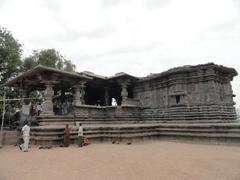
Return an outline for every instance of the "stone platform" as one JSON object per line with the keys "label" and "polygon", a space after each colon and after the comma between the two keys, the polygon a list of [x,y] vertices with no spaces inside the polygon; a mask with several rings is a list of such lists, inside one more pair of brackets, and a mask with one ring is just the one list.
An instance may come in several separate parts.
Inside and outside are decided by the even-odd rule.
{"label": "stone platform", "polygon": [[[130,141],[138,139],[153,138],[165,138],[210,139],[231,142],[239,142],[239,125],[236,119],[235,103],[233,99],[236,95],[233,93],[231,82],[238,74],[235,69],[212,63],[207,63],[194,66],[185,66],[173,68],[163,72],[151,74],[145,77],[136,77],[122,72],[110,77],[100,76],[89,72],[71,73],[43,66],[38,66],[10,80],[7,84],[8,86],[22,88],[22,90],[36,90],[43,91],[44,101],[42,105],[42,117],[38,118],[39,127],[32,128],[33,132],[33,139],[36,144],[52,143],[53,144],[60,144],[63,139],[63,129],[67,123],[72,127],[72,131],[71,138],[73,142],[76,138],[76,129],[74,125],[78,122],[82,123],[85,130],[85,134],[92,141],[119,141],[126,140]],[[53,116],[54,112],[60,114],[72,114],[72,116]],[[113,101],[115,99],[115,105],[111,106]],[[61,106],[65,103],[65,109]]]}
{"label": "stone platform", "polygon": [[189,107],[185,106],[172,107],[163,109],[133,106],[113,107],[83,106],[75,107],[74,115],[64,116],[42,116],[38,117],[39,126],[32,128],[34,144],[53,144],[58,145],[62,144],[64,127],[68,124],[71,129],[71,139],[73,143],[77,138],[77,127],[75,126],[77,122],[83,124],[84,131],[84,135],[90,139],[90,142],[100,141],[130,141],[150,139],[160,139],[167,138],[171,139],[203,140],[219,142],[236,143],[240,143],[240,122],[236,121],[235,108],[224,106],[210,105],[212,106],[193,106]]}
{"label": "stone platform", "polygon": [[[124,141],[129,142],[141,140],[152,139],[180,139],[191,140],[193,141],[198,140],[219,143],[231,143],[240,144],[240,123],[236,121],[231,123],[227,122],[208,121],[200,122],[199,121],[193,122],[177,121],[179,122],[174,121],[170,123],[166,123],[160,122],[156,123],[156,121],[149,123],[130,123],[125,121],[117,124],[109,123],[105,124],[101,123],[93,122],[83,125],[84,129],[84,135],[88,137],[91,142],[119,142]],[[71,139],[73,144],[77,139],[77,128],[74,124],[74,119],[67,117],[64,122],[64,118],[58,121],[55,121],[56,125],[44,125],[32,128],[33,137],[32,139],[35,144],[44,145],[48,144],[54,145],[58,145],[62,144],[63,140],[63,132],[65,125],[60,123],[61,122],[66,123],[66,119],[67,119],[71,129]],[[55,120],[53,118],[51,121]]]}

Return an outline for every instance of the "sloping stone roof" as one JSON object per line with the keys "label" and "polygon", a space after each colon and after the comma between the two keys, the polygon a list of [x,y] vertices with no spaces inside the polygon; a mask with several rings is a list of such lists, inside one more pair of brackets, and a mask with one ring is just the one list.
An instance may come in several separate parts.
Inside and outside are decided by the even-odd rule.
{"label": "sloping stone roof", "polygon": [[24,72],[19,75],[15,77],[14,77],[7,82],[6,85],[9,86],[10,86],[19,81],[23,79],[23,78],[30,77],[38,73],[43,72],[50,72],[63,75],[63,76],[79,78],[86,79],[92,79],[92,78],[85,75],[81,75],[77,73],[73,72],[69,72],[61,70],[54,68],[49,67],[41,65],[39,65],[34,68],[25,72]]}
{"label": "sloping stone roof", "polygon": [[117,73],[113,76],[107,78],[110,79],[116,79],[122,77],[129,77],[131,79],[139,79],[139,78],[128,74],[124,72],[120,72],[118,73]]}
{"label": "sloping stone roof", "polygon": [[78,74],[87,76],[88,77],[96,78],[106,80],[107,78],[107,77],[95,74],[95,73],[88,71],[82,71],[84,72],[79,72]]}
{"label": "sloping stone roof", "polygon": [[60,74],[69,78],[79,78],[91,80],[92,79],[111,80],[113,80],[121,78],[127,78],[136,80],[141,81],[146,81],[164,77],[174,74],[179,74],[189,72],[204,70],[210,68],[211,68],[218,71],[223,73],[224,74],[228,74],[228,76],[233,77],[239,74],[237,72],[234,68],[229,68],[221,65],[217,65],[213,63],[206,63],[208,64],[203,64],[192,66],[188,65],[186,66],[176,67],[160,73],[155,73],[141,78],[130,75],[124,72],[117,73],[113,76],[108,77],[99,75],[93,73],[88,71],[84,71],[79,73],[75,72],[68,72],[49,67],[44,66],[40,65],[26,72],[24,72],[16,77],[13,78],[9,80],[5,85],[10,86],[24,78],[27,77],[31,76],[38,73],[39,72],[50,72]]}
{"label": "sloping stone roof", "polygon": [[144,81],[146,81],[154,79],[163,77],[168,76],[172,74],[178,74],[188,72],[202,70],[200,69],[212,68],[221,72],[226,73],[233,77],[234,76],[238,75],[237,71],[233,68],[229,68],[221,65],[217,65],[213,63],[208,63],[206,64],[201,64],[193,66],[187,65],[173,68],[163,72],[159,73],[150,74],[149,76],[144,77],[139,80]]}

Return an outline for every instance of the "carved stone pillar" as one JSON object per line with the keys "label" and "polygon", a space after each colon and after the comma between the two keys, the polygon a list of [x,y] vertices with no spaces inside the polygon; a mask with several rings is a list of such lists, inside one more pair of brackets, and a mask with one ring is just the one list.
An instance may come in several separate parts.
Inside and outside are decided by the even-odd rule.
{"label": "carved stone pillar", "polygon": [[21,97],[20,104],[23,105],[24,104],[24,100],[27,96],[26,90],[25,90],[21,88],[20,91],[20,99]]}
{"label": "carved stone pillar", "polygon": [[84,98],[85,92],[84,87],[85,87],[84,83],[80,83],[82,84],[76,85],[73,87],[75,92],[73,98],[73,105],[78,106],[84,104],[85,104],[85,102]]}
{"label": "carved stone pillar", "polygon": [[103,88],[105,89],[105,94],[104,95],[105,101],[105,105],[108,106],[109,106],[109,88],[107,87]]}
{"label": "carved stone pillar", "polygon": [[81,105],[80,96],[80,88],[78,85],[73,87],[74,88],[73,101],[73,105],[76,106]]}
{"label": "carved stone pillar", "polygon": [[85,98],[84,100],[85,93],[85,89],[84,91],[85,86],[84,83],[81,83],[80,88],[80,100],[81,104],[85,104]]}
{"label": "carved stone pillar", "polygon": [[128,95],[127,87],[127,83],[121,83],[122,90],[121,92],[122,100],[122,104],[121,102],[122,105],[126,104]]}
{"label": "carved stone pillar", "polygon": [[46,90],[45,88],[44,95],[44,101],[42,105],[42,111],[41,115],[54,115],[53,110],[53,105],[52,100],[54,93],[53,88],[54,84],[50,82],[45,82]]}

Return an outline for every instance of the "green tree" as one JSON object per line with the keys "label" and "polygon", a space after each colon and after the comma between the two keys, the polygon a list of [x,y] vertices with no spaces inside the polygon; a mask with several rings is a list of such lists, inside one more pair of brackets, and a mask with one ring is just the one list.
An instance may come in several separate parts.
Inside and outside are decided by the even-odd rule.
{"label": "green tree", "polygon": [[33,55],[30,56],[24,59],[23,64],[23,70],[27,70],[31,69],[37,65],[41,64],[42,65],[55,68],[62,70],[68,71],[72,72],[75,71],[75,66],[70,60],[66,60],[59,52],[54,49],[47,49],[45,50],[41,50],[40,52],[36,51],[33,52]]}
{"label": "green tree", "polygon": [[38,53],[38,62],[39,64],[55,68],[62,69],[63,67],[63,60],[64,60],[62,56],[59,52],[54,49],[45,49],[47,50],[43,50]]}
{"label": "green tree", "polygon": [[0,85],[4,84],[7,80],[9,78],[19,73],[21,62],[22,64],[21,58],[22,48],[21,50],[22,45],[12,36],[11,32],[1,27],[0,28]]}
{"label": "green tree", "polygon": [[28,57],[23,60],[22,67],[22,71],[26,71],[35,67],[36,65],[37,67],[38,62],[37,61],[37,57],[34,55],[32,55]]}
{"label": "green tree", "polygon": [[[22,45],[12,36],[11,32],[7,30],[4,28],[0,27],[0,99],[2,99],[3,93],[5,88],[6,93],[6,97],[9,98],[18,97],[19,93],[16,89],[12,88],[6,87],[4,85],[10,77],[16,76],[19,72],[22,61],[21,62]],[[14,111],[14,107],[16,107],[18,102],[9,102],[7,108],[8,109],[9,108]],[[0,103],[0,112],[2,109],[2,103]]]}
{"label": "green tree", "polygon": [[73,64],[72,63],[70,60],[64,60],[64,66],[63,70],[71,72],[74,72],[76,68],[77,67]]}

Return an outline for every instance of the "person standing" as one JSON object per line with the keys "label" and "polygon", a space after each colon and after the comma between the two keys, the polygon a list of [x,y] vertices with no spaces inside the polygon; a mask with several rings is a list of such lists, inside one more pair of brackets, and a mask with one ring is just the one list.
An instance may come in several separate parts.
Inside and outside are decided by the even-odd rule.
{"label": "person standing", "polygon": [[29,141],[30,133],[30,127],[28,125],[28,121],[25,121],[24,126],[23,126],[21,131],[21,135],[23,139],[23,144],[19,145],[20,150],[22,150],[24,152],[28,152]]}
{"label": "person standing", "polygon": [[70,143],[70,129],[67,123],[66,126],[64,130],[64,147],[68,147]]}
{"label": "person standing", "polygon": [[81,147],[83,146],[83,128],[81,123],[80,122],[78,129],[78,146]]}

